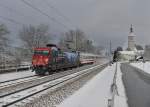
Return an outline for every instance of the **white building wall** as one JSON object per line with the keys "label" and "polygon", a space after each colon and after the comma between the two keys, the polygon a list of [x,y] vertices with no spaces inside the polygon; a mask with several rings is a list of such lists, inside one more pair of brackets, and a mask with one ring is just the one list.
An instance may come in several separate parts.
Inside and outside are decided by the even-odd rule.
{"label": "white building wall", "polygon": [[128,47],[131,51],[135,51],[136,47],[135,46],[135,35],[131,33],[128,37]]}

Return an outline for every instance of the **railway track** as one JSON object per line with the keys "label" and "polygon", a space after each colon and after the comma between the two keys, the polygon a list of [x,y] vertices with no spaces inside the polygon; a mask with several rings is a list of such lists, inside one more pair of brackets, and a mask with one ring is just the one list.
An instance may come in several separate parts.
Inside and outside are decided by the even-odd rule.
{"label": "railway track", "polygon": [[37,84],[31,87],[28,87],[24,89],[18,90],[20,91],[15,91],[12,93],[6,94],[0,97],[0,106],[5,107],[11,106],[26,99],[30,98],[30,97],[42,92],[46,90],[50,90],[61,86],[62,85],[64,85],[66,83],[81,77],[82,76],[87,74],[101,67],[105,67],[107,65],[105,64],[103,65],[97,65],[93,67],[91,67],[87,69],[82,70],[74,73],[65,75],[55,78],[53,78],[53,79],[49,81],[45,81],[39,84]]}
{"label": "railway track", "polygon": [[21,78],[16,80],[13,80],[5,82],[0,83],[0,90],[4,88],[11,87],[12,86],[21,84],[27,82],[33,81],[38,79],[45,78],[43,77],[38,76],[34,75],[36,76],[30,76],[25,78]]}
{"label": "railway track", "polygon": [[42,77],[39,77],[34,79],[21,81],[19,83],[19,81],[13,84],[6,84],[0,88],[0,98],[4,97],[4,95],[8,95],[13,93],[17,91],[19,92],[19,91],[24,89],[24,90],[28,88],[36,86],[48,81],[50,81],[56,78],[60,78],[62,76],[77,72],[83,69],[85,69],[96,65],[88,65],[90,66],[85,66],[71,70],[63,71],[64,72],[54,73],[54,74]]}
{"label": "railway track", "polygon": [[10,81],[15,81],[28,78],[36,76],[37,75],[31,75],[33,76],[29,76],[18,78],[9,80],[0,82],[0,84],[5,83],[12,82]]}

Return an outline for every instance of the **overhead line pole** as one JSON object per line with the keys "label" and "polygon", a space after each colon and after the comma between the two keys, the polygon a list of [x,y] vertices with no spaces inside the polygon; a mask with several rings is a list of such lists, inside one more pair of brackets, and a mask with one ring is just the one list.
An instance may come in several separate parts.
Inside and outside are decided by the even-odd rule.
{"label": "overhead line pole", "polygon": [[110,49],[109,52],[110,50],[109,55],[109,59],[111,63],[111,59],[112,49],[112,44],[110,39],[110,45],[109,43],[110,47],[109,47]]}
{"label": "overhead line pole", "polygon": [[78,50],[77,47],[77,32],[75,32],[75,34],[76,40],[75,38],[76,44],[75,42],[76,48],[76,52]]}

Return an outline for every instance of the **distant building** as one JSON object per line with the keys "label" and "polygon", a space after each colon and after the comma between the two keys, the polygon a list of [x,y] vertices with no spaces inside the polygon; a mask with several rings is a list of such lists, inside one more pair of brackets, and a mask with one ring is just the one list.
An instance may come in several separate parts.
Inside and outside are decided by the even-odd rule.
{"label": "distant building", "polygon": [[119,59],[122,60],[133,60],[138,56],[143,56],[144,51],[142,47],[143,46],[137,45],[136,46],[136,42],[135,38],[136,40],[136,35],[134,34],[132,25],[131,24],[130,32],[128,36],[128,47],[126,51],[119,51]]}
{"label": "distant building", "polygon": [[146,45],[145,47],[144,56],[146,60],[150,60],[150,45]]}
{"label": "distant building", "polygon": [[136,55],[136,52],[134,51],[119,51],[119,60],[121,61],[125,61],[125,60],[129,61],[130,60],[134,60]]}
{"label": "distant building", "polygon": [[136,51],[136,44],[135,41],[136,43],[135,39],[136,35],[134,34],[132,25],[131,24],[130,32],[128,38],[128,46],[127,50],[130,51]]}

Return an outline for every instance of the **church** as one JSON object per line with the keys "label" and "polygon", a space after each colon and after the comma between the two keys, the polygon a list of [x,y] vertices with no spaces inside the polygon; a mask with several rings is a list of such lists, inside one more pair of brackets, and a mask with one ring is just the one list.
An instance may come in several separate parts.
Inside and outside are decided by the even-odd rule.
{"label": "church", "polygon": [[119,58],[121,60],[133,60],[136,58],[134,57],[141,56],[142,56],[144,52],[144,50],[138,50],[136,46],[136,35],[135,35],[133,30],[133,26],[131,24],[130,31],[128,37],[128,46],[126,50],[124,51],[119,51],[119,55],[120,53]]}
{"label": "church", "polygon": [[136,35],[134,34],[132,25],[131,24],[130,32],[128,36],[128,46],[127,50],[130,51],[136,51],[136,42],[135,38],[136,40]]}

